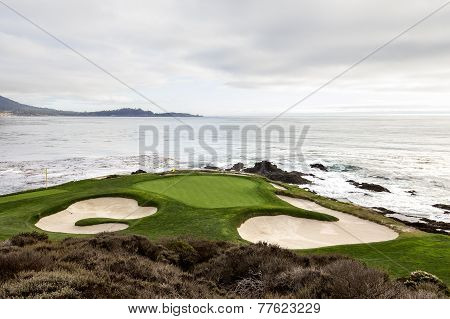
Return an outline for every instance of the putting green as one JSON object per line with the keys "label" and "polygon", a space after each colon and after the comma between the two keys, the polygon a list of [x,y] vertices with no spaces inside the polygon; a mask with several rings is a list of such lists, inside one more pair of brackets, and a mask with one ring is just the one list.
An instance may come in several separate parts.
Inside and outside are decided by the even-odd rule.
{"label": "putting green", "polygon": [[193,207],[212,208],[255,206],[262,205],[270,203],[270,199],[261,195],[258,191],[259,184],[248,178],[232,176],[192,176],[186,175],[184,176],[172,176],[150,181],[139,183],[134,186],[139,189],[166,196]]}
{"label": "putting green", "polygon": [[[129,227],[120,232],[127,234],[138,234],[154,239],[182,236],[189,236],[214,240],[221,240],[243,242],[237,230],[245,221],[258,216],[273,216],[284,215],[307,219],[335,221],[334,217],[294,207],[276,197],[273,186],[257,176],[245,177],[196,172],[182,172],[172,176],[161,176],[157,174],[141,174],[104,179],[93,179],[64,184],[46,190],[42,189],[30,192],[0,197],[0,240],[7,239],[14,235],[25,232],[42,231],[34,225],[41,219],[59,212],[80,201],[102,197],[118,197],[138,200],[138,205],[146,207],[153,206],[158,207],[158,212],[151,216],[134,220],[118,220],[99,218],[84,219],[78,222],[77,226],[88,226],[114,222],[126,223]],[[447,265],[450,264],[450,237],[446,235],[430,234],[413,231],[400,223],[362,207],[325,198],[298,187],[283,185],[288,190],[282,191],[284,195],[312,201],[326,208],[346,213],[398,229],[401,234],[397,239],[378,243],[324,247],[306,251],[302,250],[298,253],[341,253],[355,257],[373,266],[386,269],[393,277],[406,276],[409,272],[420,269],[434,274],[450,284],[450,276]],[[49,232],[49,237],[53,240],[59,240],[73,235]]]}

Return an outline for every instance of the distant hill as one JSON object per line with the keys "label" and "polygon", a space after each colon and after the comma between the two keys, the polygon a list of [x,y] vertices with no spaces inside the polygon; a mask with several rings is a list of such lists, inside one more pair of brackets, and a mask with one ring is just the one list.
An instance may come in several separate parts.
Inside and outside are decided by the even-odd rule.
{"label": "distant hill", "polygon": [[199,117],[199,115],[194,115],[186,113],[177,113],[173,112],[163,113],[155,113],[151,111],[146,111],[139,108],[135,109],[131,108],[123,108],[115,110],[110,110],[90,112],[82,112],[64,111],[47,108],[35,107],[19,103],[7,98],[0,96],[0,115],[29,116],[83,116],[106,117]]}

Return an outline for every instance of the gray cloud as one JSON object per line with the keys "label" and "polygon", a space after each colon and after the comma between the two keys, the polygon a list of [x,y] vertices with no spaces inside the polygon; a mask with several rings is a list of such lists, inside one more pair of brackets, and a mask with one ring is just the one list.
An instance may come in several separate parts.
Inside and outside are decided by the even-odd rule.
{"label": "gray cloud", "polygon": [[[248,111],[277,112],[285,103],[290,104],[316,86],[324,82],[440,5],[442,1],[373,1],[224,1],[72,1],[21,1],[10,1],[15,8],[131,85],[171,110],[216,114],[240,112],[245,105]],[[100,109],[109,106],[137,106],[153,108],[137,96],[5,8],[0,5],[0,74],[1,94],[35,105],[56,106],[66,109]],[[387,105],[406,103],[427,103],[448,108],[450,77],[450,6],[416,28],[322,92],[320,96],[307,102],[316,105],[369,105],[371,101]]]}

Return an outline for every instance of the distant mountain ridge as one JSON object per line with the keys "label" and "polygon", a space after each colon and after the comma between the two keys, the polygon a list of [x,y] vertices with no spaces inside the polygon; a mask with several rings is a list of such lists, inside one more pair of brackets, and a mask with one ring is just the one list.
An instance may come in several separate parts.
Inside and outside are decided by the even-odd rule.
{"label": "distant mountain ridge", "polygon": [[162,113],[155,113],[151,111],[146,111],[139,108],[123,108],[115,110],[111,110],[88,112],[84,112],[64,111],[47,108],[36,107],[19,103],[10,99],[0,96],[0,115],[29,116],[84,116],[107,117],[200,117],[200,115],[194,115],[186,113],[178,113],[174,112]]}

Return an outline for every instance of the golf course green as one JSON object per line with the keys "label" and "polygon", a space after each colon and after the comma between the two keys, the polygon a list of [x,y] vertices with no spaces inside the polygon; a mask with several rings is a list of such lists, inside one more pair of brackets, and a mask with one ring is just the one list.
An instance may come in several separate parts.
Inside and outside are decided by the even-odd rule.
{"label": "golf course green", "polygon": [[[401,235],[395,240],[367,244],[343,245],[296,251],[300,254],[313,253],[336,253],[349,255],[365,262],[369,265],[385,269],[394,277],[403,276],[414,270],[423,270],[438,276],[448,284],[450,280],[450,273],[448,269],[450,262],[450,240],[448,236],[421,232],[410,228],[365,208],[325,198],[294,186],[283,184],[286,190],[278,190],[262,177],[231,175],[208,172],[178,172],[174,174],[143,174],[86,180],[69,183],[43,190],[37,190],[4,196],[0,196],[0,240],[5,240],[16,234],[35,231],[44,232],[34,225],[42,218],[64,210],[76,202],[99,197],[119,197],[135,199],[140,206],[150,206],[157,207],[157,212],[150,216],[132,220],[119,220],[103,218],[92,218],[78,221],[76,226],[83,226],[115,222],[125,223],[129,227],[119,232],[125,234],[136,234],[143,235],[151,239],[158,239],[177,236],[198,237],[213,240],[222,240],[243,243],[248,243],[240,237],[237,229],[243,222],[253,217],[284,215],[322,221],[337,221],[335,217],[294,207],[278,198],[276,194],[311,200],[327,208],[351,214],[395,229]],[[57,240],[70,236],[89,236],[48,232],[50,239]]]}
{"label": "golf course green", "polygon": [[245,178],[238,178],[227,176],[173,176],[136,184],[136,188],[146,191],[163,195],[180,202],[193,207],[208,208],[214,208],[237,207],[267,205],[273,202],[273,198],[268,197],[259,191],[259,184],[251,179]]}

